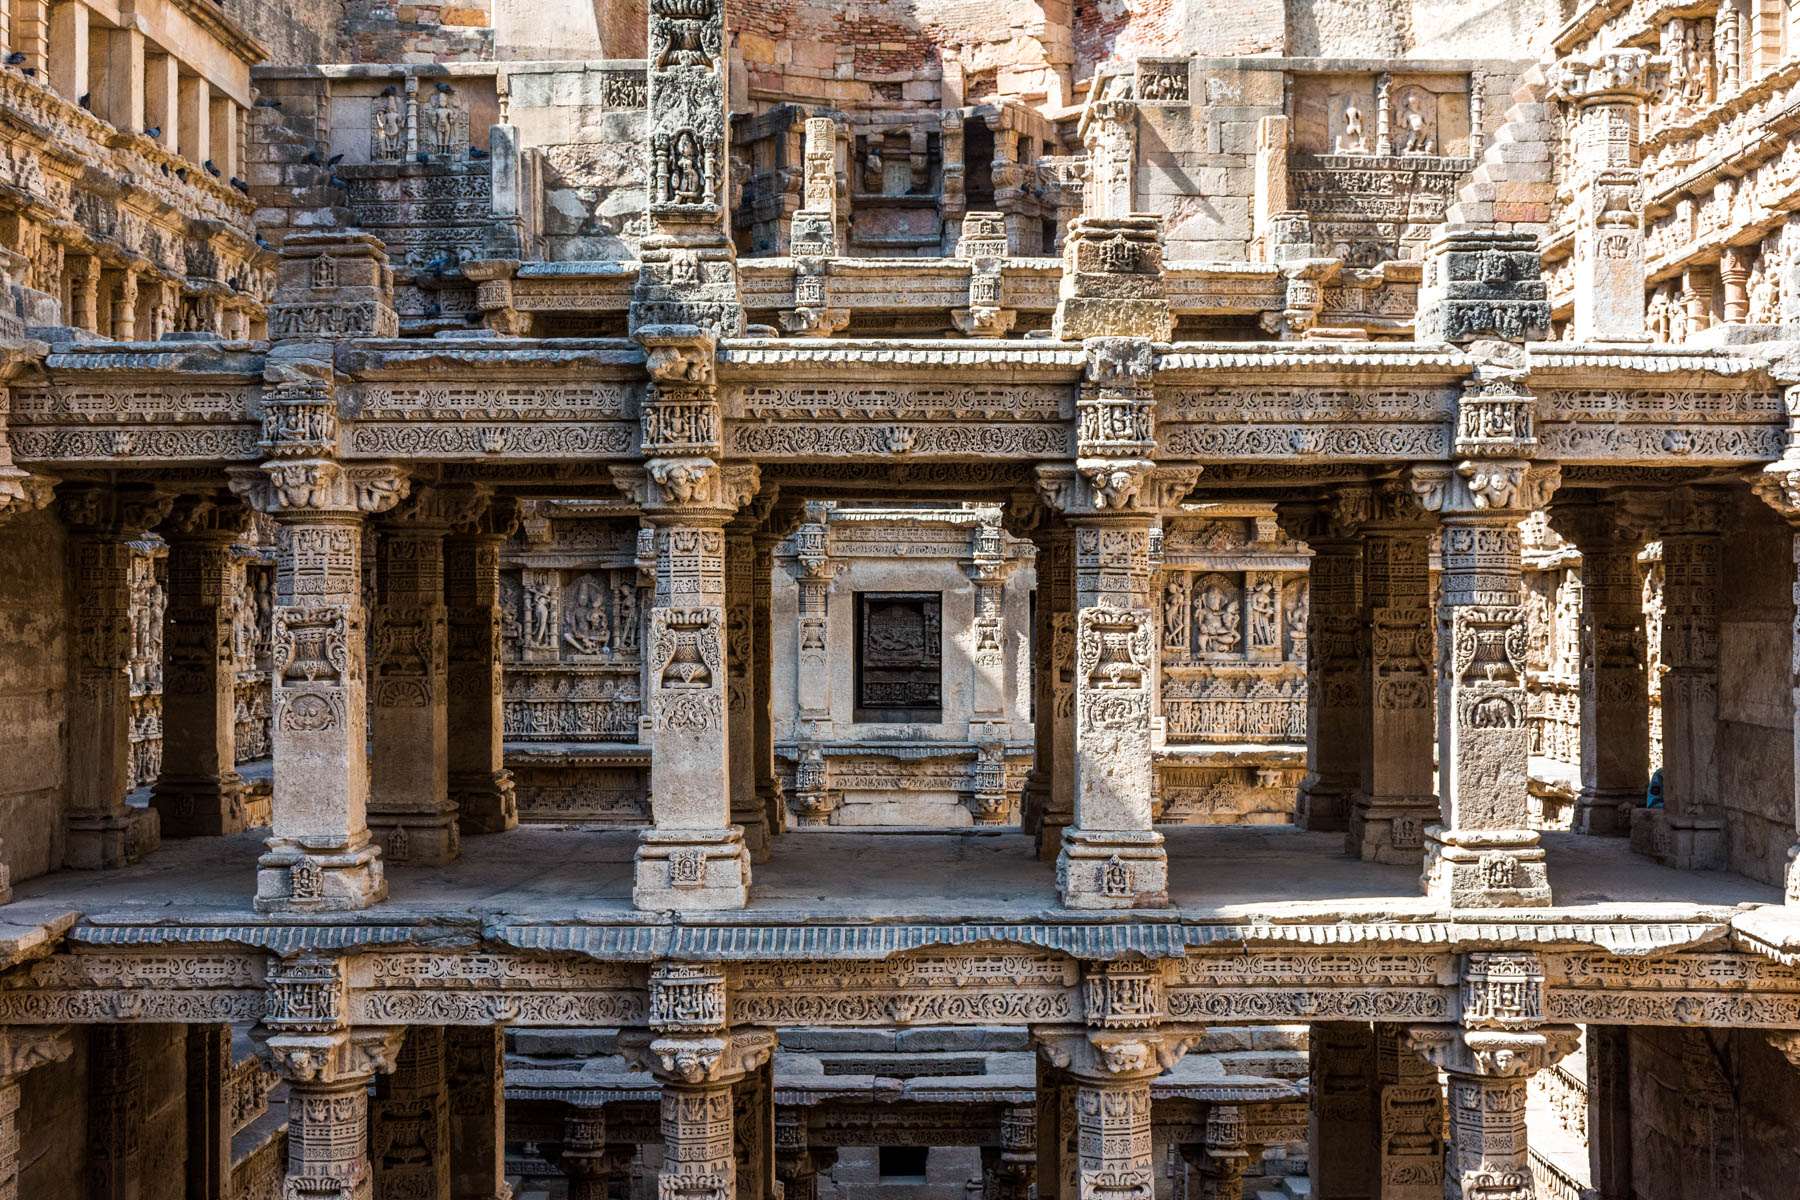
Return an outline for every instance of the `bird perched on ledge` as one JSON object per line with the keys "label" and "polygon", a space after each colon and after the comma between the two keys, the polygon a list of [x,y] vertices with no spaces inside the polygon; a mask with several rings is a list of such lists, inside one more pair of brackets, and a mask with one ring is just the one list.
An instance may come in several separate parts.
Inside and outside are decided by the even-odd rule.
{"label": "bird perched on ledge", "polygon": [[77,102],[79,107],[85,110],[91,110],[91,93],[84,93],[78,98]]}
{"label": "bird perched on ledge", "polygon": [[216,167],[212,160],[208,159],[203,164],[203,168],[211,175],[216,178],[221,176],[222,172]]}
{"label": "bird perched on ledge", "polygon": [[162,132],[160,126],[147,127],[144,131],[145,136],[154,139],[160,137]]}
{"label": "bird perched on ledge", "polygon": [[23,65],[27,57],[25,53],[21,51],[16,51],[6,55],[5,62],[7,65],[16,66]]}

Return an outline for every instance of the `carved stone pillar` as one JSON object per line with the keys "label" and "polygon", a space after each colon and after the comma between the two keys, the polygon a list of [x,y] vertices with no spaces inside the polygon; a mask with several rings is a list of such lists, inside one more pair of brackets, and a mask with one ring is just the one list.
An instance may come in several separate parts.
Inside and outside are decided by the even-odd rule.
{"label": "carved stone pillar", "polygon": [[69,528],[76,594],[74,641],[77,657],[68,733],[69,788],[64,866],[87,869],[113,868],[134,862],[155,848],[160,838],[157,811],[130,808],[125,800],[132,787],[129,766],[131,615],[129,542],[165,518],[174,499],[142,490],[121,490],[85,485],[59,493],[60,514]]}
{"label": "carved stone pillar", "polygon": [[725,525],[756,495],[759,474],[753,465],[721,465],[721,419],[714,375],[715,341],[711,334],[689,327],[640,329],[652,381],[641,414],[645,469],[614,468],[615,482],[638,497],[652,530],[656,580],[646,633],[646,707],[652,746],[650,789],[653,825],[642,832],[636,856],[634,903],[641,910],[742,908],[747,898],[751,866],[741,827],[732,823],[731,739],[727,727],[730,629],[727,622]]}
{"label": "carved stone pillar", "polygon": [[1587,1067],[1588,1118],[1587,1122],[1590,1175],[1596,1200],[1634,1200],[1630,1063],[1630,1027],[1614,1025],[1588,1025],[1585,1031],[1585,1056]]}
{"label": "carved stone pillar", "polygon": [[1443,1195],[1443,1098],[1435,1070],[1407,1045],[1403,1027],[1378,1023],[1375,1027],[1375,1100],[1379,1134],[1375,1179],[1379,1190],[1370,1194],[1384,1200],[1440,1200]]}
{"label": "carved stone pillar", "polygon": [[1723,315],[1725,324],[1745,324],[1749,314],[1749,302],[1748,285],[1751,272],[1751,248],[1740,246],[1728,246],[1723,249],[1720,265],[1720,277],[1723,296]]}
{"label": "carved stone pillar", "polygon": [[1442,525],[1441,599],[1437,614],[1440,663],[1437,695],[1440,823],[1427,829],[1426,894],[1457,907],[1509,907],[1549,905],[1550,889],[1537,832],[1527,827],[1527,781],[1529,750],[1525,689],[1526,627],[1522,600],[1520,519],[1545,503],[1558,478],[1555,468],[1535,468],[1521,460],[1468,461],[1452,467],[1413,468],[1411,482],[1426,509],[1439,513]]}
{"label": "carved stone pillar", "polygon": [[772,836],[785,831],[787,811],[780,783],[775,773],[773,747],[772,625],[774,548],[782,540],[779,534],[763,529],[754,534],[753,543],[751,634],[753,647],[751,664],[754,786],[757,802]]}
{"label": "carved stone pillar", "polygon": [[158,813],[164,837],[211,836],[241,832],[245,827],[242,778],[235,769],[236,676],[232,642],[234,608],[232,546],[248,524],[249,510],[235,502],[221,503],[206,497],[183,497],[159,530],[169,544],[167,602],[164,615],[163,738],[162,770],[153,788],[151,803]]}
{"label": "carved stone pillar", "polygon": [[[232,487],[277,520],[277,597],[272,619],[273,830],[258,867],[258,911],[343,911],[363,908],[386,897],[379,849],[370,838],[366,821],[368,791],[365,617],[362,602],[362,538],[365,515],[387,510],[408,492],[407,476],[382,464],[347,466],[325,460],[279,461],[233,472]],[[265,422],[308,419],[267,395]]]}
{"label": "carved stone pillar", "polygon": [[19,1151],[20,1143],[17,1127],[21,1081],[28,1072],[39,1066],[67,1059],[73,1051],[73,1039],[69,1027],[35,1026],[0,1027],[0,1200],[21,1200]]}
{"label": "carved stone pillar", "polygon": [[[664,1160],[658,1182],[659,1194],[691,1197],[695,1200],[734,1200],[737,1193],[737,1155],[735,1086],[770,1061],[777,1043],[773,1030],[729,1028],[724,974],[714,968],[664,962],[653,969],[650,982],[649,1030],[622,1031],[618,1045],[633,1069],[650,1071],[660,1083]],[[759,1164],[770,1148],[772,1134],[758,1154]]]}
{"label": "carved stone pillar", "polygon": [[796,763],[793,814],[799,827],[828,825],[839,796],[830,788],[829,769],[819,742],[830,736],[833,721],[829,669],[832,658],[829,619],[830,584],[838,568],[833,559],[829,505],[819,502],[806,502],[803,520],[794,534],[795,553],[789,568],[796,582],[795,675],[795,727],[801,742]]}
{"label": "carved stone pillar", "polygon": [[368,822],[390,862],[445,865],[461,852],[456,810],[449,796],[448,643],[443,544],[452,525],[470,519],[482,499],[474,494],[430,487],[418,489],[380,523],[376,605],[372,622],[372,792]]}
{"label": "carved stone pillar", "polygon": [[232,1161],[231,1144],[233,1132],[228,1090],[232,1069],[232,1030],[229,1024],[188,1024],[186,1031],[186,1200],[232,1200],[231,1185]]}
{"label": "carved stone pillar", "polygon": [[511,1200],[511,1191],[505,1177],[505,1032],[501,1026],[452,1027],[444,1029],[449,1115],[449,1139],[452,1200]]}
{"label": "carved stone pillar", "polygon": [[[1079,1200],[1098,1200],[1102,1197],[1152,1200],[1155,1168],[1152,1157],[1150,1081],[1177,1063],[1202,1036],[1199,1027],[1167,1022],[1163,962],[1091,964],[1084,971],[1081,993],[1082,1027],[1034,1027],[1031,1032],[1042,1061],[1073,1082],[1073,1119],[1076,1154],[1074,1191]],[[1055,1137],[1067,1137],[1067,1113],[1061,1113]]]}
{"label": "carved stone pillar", "polygon": [[393,1069],[404,1031],[399,1027],[377,1027],[306,1034],[283,1034],[269,1038],[268,1049],[288,1085],[288,1153],[286,1195],[333,1200],[370,1200],[375,1195],[369,1136],[369,1087],[374,1076]]}
{"label": "carved stone pillar", "polygon": [[1278,512],[1283,531],[1312,548],[1307,625],[1307,772],[1298,791],[1296,824],[1316,832],[1348,830],[1351,802],[1360,782],[1361,757],[1359,749],[1363,736],[1363,684],[1357,653],[1362,604],[1363,569],[1360,527],[1369,514],[1370,494],[1366,487],[1340,487],[1322,501],[1280,505]]}
{"label": "carved stone pillar", "polygon": [[774,1200],[775,1182],[775,1148],[772,1062],[764,1061],[748,1071],[733,1087],[733,1136],[736,1159],[736,1189],[741,1200]]}
{"label": "carved stone pillar", "polygon": [[1075,1083],[1066,1072],[1052,1065],[1047,1054],[1040,1051],[1036,1064],[1037,1152],[1036,1187],[1040,1200],[1073,1200],[1077,1195],[1078,1163],[1075,1112]]}
{"label": "carved stone pillar", "polygon": [[132,1200],[140,1194],[143,1146],[140,1135],[146,1104],[144,1062],[140,1047],[142,1029],[130,1023],[88,1027],[87,1151],[84,1162],[88,1196],[96,1200]]}
{"label": "carved stone pillar", "polygon": [[1644,278],[1644,211],[1637,151],[1639,105],[1658,96],[1667,80],[1668,63],[1641,50],[1614,49],[1584,58],[1566,58],[1551,69],[1552,96],[1572,105],[1575,135],[1575,302],[1572,335],[1576,342],[1646,341]]}
{"label": "carved stone pillar", "polygon": [[1314,1194],[1324,1200],[1356,1200],[1374,1195],[1378,1124],[1376,1112],[1376,1048],[1373,1028],[1365,1022],[1323,1022],[1312,1025],[1309,1038],[1310,1095],[1309,1130],[1309,1168]]}
{"label": "carved stone pillar", "polygon": [[1527,1144],[1526,1108],[1529,1075],[1552,1065],[1576,1047],[1580,1031],[1573,1026],[1543,1024],[1543,967],[1536,955],[1528,951],[1473,952],[1464,956],[1461,989],[1462,1025],[1412,1025],[1405,1032],[1409,1047],[1449,1077],[1449,1142],[1442,1195],[1447,1200],[1494,1200],[1535,1194]]}
{"label": "carved stone pillar", "polygon": [[814,1148],[810,1146],[807,1126],[808,1112],[807,1108],[785,1107],[775,1108],[774,1119],[775,1170],[777,1180],[783,1185],[785,1200],[816,1200],[818,1175],[836,1162],[838,1152],[832,1148]]}
{"label": "carved stone pillar", "polygon": [[1666,855],[1660,844],[1656,851],[1666,864],[1685,869],[1719,869],[1725,866],[1724,827],[1718,764],[1718,592],[1722,515],[1719,497],[1704,489],[1682,488],[1671,495],[1662,537],[1664,573],[1662,651],[1663,780]]}
{"label": "carved stone pillar", "polygon": [[1366,674],[1359,690],[1364,697],[1361,784],[1352,802],[1345,850],[1367,861],[1415,865],[1423,859],[1423,830],[1436,819],[1433,709],[1435,674],[1429,564],[1431,523],[1408,487],[1400,480],[1376,488],[1372,513],[1363,535],[1362,645],[1358,657]]}
{"label": "carved stone pillar", "polygon": [[[1794,530],[1793,552],[1796,610],[1791,641],[1793,650],[1790,680],[1796,711],[1800,711],[1800,414],[1800,388],[1790,387],[1787,403],[1790,416],[1789,446],[1782,459],[1768,466],[1752,485],[1755,494],[1774,509]],[[1786,903],[1789,907],[1800,905],[1800,769],[1795,774],[1794,818],[1796,831],[1794,843],[1789,847],[1784,889]],[[1800,768],[1800,721],[1796,721],[1793,756],[1796,767]]]}
{"label": "carved stone pillar", "polygon": [[393,1071],[379,1080],[370,1108],[371,1148],[375,1200],[449,1200],[451,1175],[449,1112],[443,1026],[413,1026],[406,1030]]}
{"label": "carved stone pillar", "polygon": [[1252,1163],[1252,1154],[1245,1141],[1245,1125],[1241,1109],[1235,1105],[1214,1103],[1208,1106],[1203,1143],[1181,1147],[1192,1171],[1191,1180],[1197,1186],[1190,1190],[1190,1200],[1242,1200],[1244,1175]]}
{"label": "carved stone pillar", "polygon": [[1060,854],[1063,833],[1074,819],[1074,689],[1075,651],[1073,533],[1065,522],[1052,518],[1037,534],[1038,677],[1035,734],[1036,769],[1042,781],[1043,803],[1035,834],[1039,861],[1055,861]]}
{"label": "carved stone pillar", "polygon": [[604,1108],[599,1105],[570,1104],[564,1114],[562,1148],[556,1164],[568,1179],[568,1200],[607,1200],[610,1171],[607,1161],[606,1126]]}
{"label": "carved stone pillar", "polygon": [[1585,499],[1554,504],[1551,510],[1551,525],[1581,550],[1581,788],[1573,819],[1574,831],[1603,836],[1628,834],[1630,808],[1642,804],[1649,776],[1649,677],[1642,588],[1636,559],[1648,532],[1645,524],[1624,499]]}
{"label": "carved stone pillar", "polygon": [[745,848],[752,862],[767,862],[771,846],[767,812],[756,792],[754,672],[755,654],[755,547],[753,538],[754,516],[746,512],[730,524],[724,533],[724,616],[726,636],[726,739],[736,768],[730,772],[730,822],[742,829]]}
{"label": "carved stone pillar", "polygon": [[519,506],[511,499],[495,499],[461,525],[445,541],[445,595],[448,635],[448,726],[453,732],[448,744],[449,797],[456,811],[459,830],[466,835],[500,832],[517,827],[518,821],[512,776],[504,763],[499,578],[499,547],[517,526]]}
{"label": "carved stone pillar", "polygon": [[1011,1105],[1001,1115],[1001,1143],[991,1156],[987,1147],[983,1151],[986,1180],[986,1200],[1030,1200],[1034,1194],[1038,1160],[1037,1135],[1037,1111],[1035,1105]]}

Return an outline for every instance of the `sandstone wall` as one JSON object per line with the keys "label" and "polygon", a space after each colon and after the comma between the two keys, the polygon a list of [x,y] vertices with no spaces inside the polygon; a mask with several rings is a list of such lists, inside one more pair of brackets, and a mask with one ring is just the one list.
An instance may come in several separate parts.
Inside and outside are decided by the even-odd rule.
{"label": "sandstone wall", "polygon": [[72,1053],[67,1059],[40,1066],[25,1074],[21,1084],[17,1134],[20,1197],[76,1197],[88,1195],[85,1176],[88,1118],[87,1091],[87,1037],[74,1036]]}
{"label": "sandstone wall", "polygon": [[1800,1112],[1800,1073],[1769,1045],[1761,1032],[1741,1030],[1632,1029],[1629,1040],[1632,1119],[1632,1193],[1636,1200],[1776,1200],[1794,1195],[1794,1180],[1800,1177],[1800,1135],[1795,1114]]}
{"label": "sandstone wall", "polygon": [[1720,554],[1719,734],[1718,753],[1720,794],[1725,805],[1728,868],[1767,883],[1780,884],[1793,829],[1793,707],[1788,671],[1794,607],[1792,592],[1792,534],[1764,504],[1745,496],[1734,519],[1727,521]]}
{"label": "sandstone wall", "polygon": [[71,601],[65,532],[49,512],[15,514],[7,523],[0,545],[0,627],[8,631],[8,652],[0,662],[0,761],[8,765],[0,777],[0,858],[10,870],[14,884],[59,866],[63,857],[62,807],[66,796],[66,763],[63,749],[69,693]]}
{"label": "sandstone wall", "polygon": [[345,0],[224,0],[226,15],[262,42],[269,52],[268,65],[297,65],[340,61],[343,55],[340,42],[345,16]]}

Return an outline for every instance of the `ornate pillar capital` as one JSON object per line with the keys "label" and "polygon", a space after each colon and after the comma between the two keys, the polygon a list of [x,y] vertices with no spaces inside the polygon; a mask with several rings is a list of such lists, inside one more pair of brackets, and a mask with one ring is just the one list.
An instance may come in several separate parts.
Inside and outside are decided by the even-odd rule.
{"label": "ornate pillar capital", "polygon": [[376,515],[391,510],[410,494],[411,482],[407,469],[395,464],[373,463],[344,464],[324,459],[271,460],[259,467],[235,467],[227,469],[231,489],[252,508],[284,520],[303,520],[311,517]]}
{"label": "ornate pillar capital", "polygon": [[1553,64],[1548,72],[1551,98],[1571,104],[1580,109],[1597,104],[1618,103],[1641,104],[1657,98],[1668,85],[1670,61],[1640,49],[1614,49],[1597,53],[1569,56]]}
{"label": "ornate pillar capital", "polygon": [[8,1086],[37,1067],[67,1059],[73,1053],[73,1026],[0,1026],[0,1087]]}
{"label": "ornate pillar capital", "polygon": [[377,1074],[386,1074],[394,1070],[405,1033],[405,1026],[368,1026],[342,1029],[327,1033],[280,1033],[269,1036],[263,1045],[268,1058],[275,1070],[290,1083],[329,1085],[365,1081]]}

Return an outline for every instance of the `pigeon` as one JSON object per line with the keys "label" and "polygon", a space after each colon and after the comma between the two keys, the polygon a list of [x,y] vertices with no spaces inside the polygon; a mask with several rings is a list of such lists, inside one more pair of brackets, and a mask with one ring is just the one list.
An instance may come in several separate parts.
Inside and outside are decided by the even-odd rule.
{"label": "pigeon", "polygon": [[144,132],[145,136],[154,139],[160,137],[162,132],[160,126],[153,126],[145,129]]}
{"label": "pigeon", "polygon": [[310,165],[321,165],[321,160],[316,151],[308,150],[303,157],[303,161]]}
{"label": "pigeon", "polygon": [[259,234],[255,237],[255,241],[258,247],[266,250],[272,248],[271,244]]}
{"label": "pigeon", "polygon": [[164,163],[160,165],[161,173],[166,177],[172,173],[167,163]]}
{"label": "pigeon", "polygon": [[342,153],[331,156],[328,160],[326,165],[331,166],[335,166],[342,161],[345,155]]}
{"label": "pigeon", "polygon": [[203,164],[204,169],[211,175],[215,177],[220,177],[222,173],[215,165],[212,160],[208,159]]}
{"label": "pigeon", "polygon": [[176,169],[176,174],[180,181],[184,183],[188,181],[188,169],[185,167],[180,167]]}
{"label": "pigeon", "polygon": [[449,83],[440,80],[436,85],[436,91],[447,94],[452,92],[453,89]]}
{"label": "pigeon", "polygon": [[423,314],[426,317],[436,317],[441,315],[442,311],[441,305],[437,303],[433,303],[430,307],[425,310]]}
{"label": "pigeon", "polygon": [[85,110],[91,110],[91,93],[84,93],[77,99],[78,106]]}
{"label": "pigeon", "polygon": [[261,107],[279,110],[283,106],[279,100],[267,99],[259,99],[256,103],[256,107]]}
{"label": "pigeon", "polygon": [[489,153],[477,147],[470,146],[469,156],[473,160],[481,160],[489,158]]}
{"label": "pigeon", "polygon": [[480,321],[483,315],[481,311],[477,310],[473,310],[464,314],[465,321],[470,324],[474,324]]}
{"label": "pigeon", "polygon": [[18,66],[25,63],[27,56],[23,51],[16,51],[7,55],[5,61],[7,65]]}
{"label": "pigeon", "polygon": [[330,180],[330,186],[348,191],[349,185],[348,181],[334,175]]}
{"label": "pigeon", "polygon": [[227,280],[228,286],[234,291],[239,290],[240,278],[234,275]]}
{"label": "pigeon", "polygon": [[35,77],[37,74],[37,68],[27,66],[22,69],[22,74],[28,77]]}
{"label": "pigeon", "polygon": [[246,182],[236,176],[230,178],[229,183],[235,189],[246,195],[249,195],[249,188]]}
{"label": "pigeon", "polygon": [[430,156],[428,152],[421,151],[416,154],[416,161],[421,164],[428,164],[430,160]]}
{"label": "pigeon", "polygon": [[393,86],[387,86],[380,94],[381,97],[391,97],[397,95],[397,89]]}
{"label": "pigeon", "polygon": [[435,274],[441,274],[445,268],[449,265],[449,260],[448,256],[441,256],[428,264],[426,269]]}

